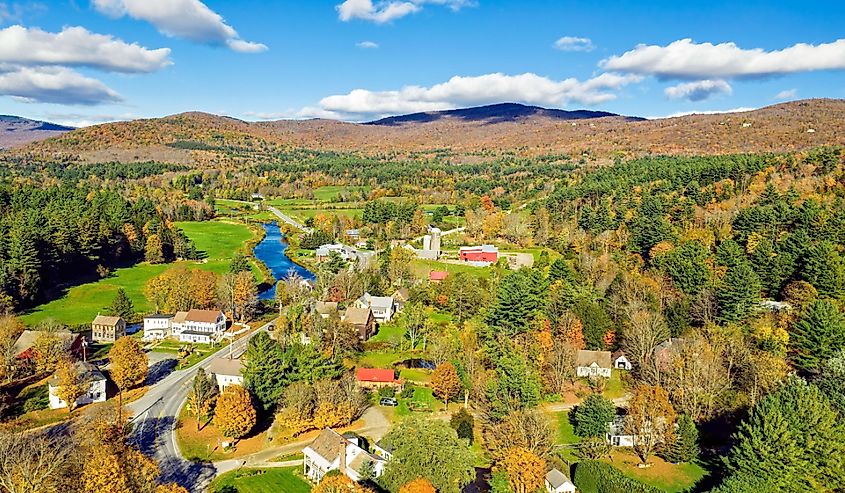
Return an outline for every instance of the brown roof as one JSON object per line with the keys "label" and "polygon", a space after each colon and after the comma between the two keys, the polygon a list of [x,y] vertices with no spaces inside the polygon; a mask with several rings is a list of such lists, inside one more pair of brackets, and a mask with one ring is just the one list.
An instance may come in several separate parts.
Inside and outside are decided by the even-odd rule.
{"label": "brown roof", "polygon": [[185,319],[187,321],[209,323],[215,323],[222,312],[218,310],[210,310],[192,309],[187,312]]}
{"label": "brown roof", "polygon": [[214,358],[209,367],[208,371],[217,375],[234,376],[241,375],[241,372],[243,365],[241,360],[237,358],[230,359],[225,357]]}
{"label": "brown roof", "polygon": [[410,291],[406,288],[403,287],[396,290],[397,291],[393,294],[393,298],[399,301],[403,302],[407,302],[410,298]]}
{"label": "brown roof", "polygon": [[338,306],[338,302],[330,302],[318,301],[315,305],[315,311],[320,314],[329,314],[337,312]]}
{"label": "brown roof", "polygon": [[347,308],[344,321],[353,325],[366,325],[369,321],[372,316],[372,311],[368,308],[361,308],[351,307]]}
{"label": "brown roof", "polygon": [[307,446],[317,454],[330,463],[337,459],[340,454],[341,444],[341,440],[345,440],[343,437],[332,429],[325,428],[312,443]]}
{"label": "brown roof", "polygon": [[[15,343],[14,348],[14,353],[16,356],[27,351],[28,349],[32,348],[39,336],[49,332],[34,330],[24,330]],[[54,333],[63,343],[65,351],[69,350],[77,339],[82,337],[82,335],[77,333],[73,333],[69,331],[58,331]]]}
{"label": "brown roof", "polygon": [[121,321],[122,321],[121,317],[106,316],[102,315],[97,315],[91,324],[97,325],[112,326],[116,326]]}
{"label": "brown roof", "polygon": [[579,350],[576,357],[576,366],[581,367],[587,367],[595,363],[601,368],[612,368],[611,359],[611,353],[608,351],[601,351]]}
{"label": "brown roof", "polygon": [[172,320],[172,323],[180,324],[185,323],[188,312],[184,311],[177,311],[174,316]]}

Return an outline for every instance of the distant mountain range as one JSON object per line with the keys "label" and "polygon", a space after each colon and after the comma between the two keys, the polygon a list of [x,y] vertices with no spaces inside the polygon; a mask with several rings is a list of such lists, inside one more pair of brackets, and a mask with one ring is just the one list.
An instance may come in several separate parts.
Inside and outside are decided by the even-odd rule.
{"label": "distant mountain range", "polygon": [[[497,104],[467,108],[441,111],[415,113],[384,118],[366,123],[370,125],[381,125],[390,126],[406,124],[435,122],[444,119],[458,119],[468,122],[483,122],[493,124],[498,123],[511,122],[534,117],[539,117],[557,120],[578,120],[621,116],[616,114],[602,111],[578,110],[572,111],[556,109],[551,109],[514,103],[501,103]],[[622,117],[630,121],[639,121],[644,119],[637,117]]]}
{"label": "distant mountain range", "polygon": [[471,108],[395,116],[361,124],[322,119],[251,122],[204,113],[190,112],[165,117],[104,124],[66,132],[69,128],[21,119],[0,121],[3,125],[28,135],[28,141],[54,136],[7,152],[49,156],[63,155],[90,162],[155,160],[182,163],[200,167],[238,160],[227,149],[257,150],[271,153],[291,147],[396,156],[446,155],[455,163],[492,159],[503,153],[522,155],[566,154],[576,157],[587,155],[599,159],[620,155],[637,156],[648,154],[690,154],[705,155],[750,152],[786,152],[828,145],[845,145],[845,99],[810,99],[779,104],[751,111],[714,114],[699,114],[652,120],[588,110],[568,111],[507,103]]}
{"label": "distant mountain range", "polygon": [[56,136],[76,129],[75,128],[42,121],[32,120],[16,116],[0,115],[0,148],[6,148],[18,146]]}

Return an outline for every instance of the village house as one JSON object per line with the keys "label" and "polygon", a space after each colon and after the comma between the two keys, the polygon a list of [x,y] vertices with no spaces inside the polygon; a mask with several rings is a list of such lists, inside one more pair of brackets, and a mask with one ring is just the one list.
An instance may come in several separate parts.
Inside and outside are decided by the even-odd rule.
{"label": "village house", "polygon": [[554,467],[553,469],[548,472],[545,477],[545,485],[547,493],[575,493],[576,490],[575,486],[566,475]]}
{"label": "village house", "polygon": [[213,374],[217,385],[220,391],[230,385],[244,385],[244,378],[242,374],[243,363],[240,358],[217,357],[212,361],[208,369],[209,373]]}
{"label": "village house", "polygon": [[613,368],[617,369],[626,370],[630,371],[632,368],[632,364],[625,354],[623,350],[619,349],[612,354],[611,359],[612,357]]}
{"label": "village house", "polygon": [[383,439],[377,441],[373,446],[373,449],[376,455],[388,461],[392,459],[393,455],[393,446],[390,440],[386,438],[381,438]]}
{"label": "village house", "polygon": [[608,351],[601,351],[579,350],[576,355],[576,375],[579,377],[594,377],[598,376],[610,379],[612,366],[611,361],[611,353]]}
{"label": "village house", "polygon": [[487,245],[460,247],[459,252],[459,259],[463,262],[486,263],[495,263],[498,259],[498,249],[495,245]]}
{"label": "village house", "polygon": [[188,311],[177,311],[174,316],[171,320],[171,335],[175,337],[180,336],[181,332],[186,328],[185,323]]}
{"label": "village house", "polygon": [[179,334],[179,340],[182,342],[208,344],[218,341],[222,336],[226,329],[226,316],[222,311],[216,310],[208,310],[192,309],[185,313],[183,327]]}
{"label": "village house", "polygon": [[162,340],[170,337],[172,328],[172,321],[175,315],[169,314],[152,314],[144,317],[143,322],[143,341],[153,341]]}
{"label": "village house", "polygon": [[671,338],[657,345],[654,349],[653,354],[655,362],[658,367],[666,367],[670,362],[673,356],[679,352],[682,349],[686,342],[683,338]]}
{"label": "village house", "polygon": [[303,449],[303,474],[311,481],[317,483],[328,473],[336,470],[354,481],[361,481],[365,466],[368,462],[372,465],[371,469],[375,477],[380,477],[383,473],[387,461],[381,457],[371,454],[364,449],[359,438],[343,436],[329,428],[325,428],[316,439]]}
{"label": "village house", "polygon": [[391,369],[363,368],[359,368],[356,372],[356,380],[361,387],[369,389],[376,389],[384,387],[393,387],[399,390],[402,386],[401,382],[396,376],[395,370]]}
{"label": "village house", "polygon": [[49,335],[57,338],[62,344],[63,351],[76,358],[81,358],[84,348],[84,337],[82,334],[74,333],[65,330],[53,332],[40,331],[36,330],[24,330],[16,341],[13,347],[13,353],[18,360],[33,360],[37,355],[36,343],[40,337]]}
{"label": "village house", "polygon": [[372,312],[374,319],[379,322],[382,323],[390,321],[395,311],[394,299],[392,297],[380,296],[372,296],[367,292],[357,300],[354,303],[355,307],[362,308],[369,308]]}
{"label": "village house", "polygon": [[405,304],[410,300],[410,292],[408,288],[403,287],[398,289],[393,293],[392,298],[393,298],[396,312],[401,312],[404,308]]}
{"label": "village house", "polygon": [[619,447],[634,447],[634,436],[631,434],[626,432],[624,422],[624,416],[617,416],[613,422],[608,423],[608,430],[606,434],[606,440],[609,445]]}
{"label": "village house", "polygon": [[114,342],[121,337],[126,336],[126,322],[120,317],[97,315],[92,323],[92,340],[100,342]]}
{"label": "village house", "polygon": [[314,306],[314,310],[321,318],[326,319],[338,313],[338,302],[331,302],[317,301]]}
{"label": "village house", "polygon": [[357,331],[359,338],[363,341],[368,340],[375,332],[375,319],[373,313],[369,308],[349,307],[344,313],[340,320],[350,325]]}
{"label": "village house", "polygon": [[[75,407],[96,402],[102,402],[106,401],[106,379],[96,366],[89,363],[79,361],[75,363],[73,367],[76,372],[82,375],[88,386],[87,392],[78,398],[75,403]],[[48,387],[49,407],[53,409],[67,408],[68,404],[57,396],[60,386],[57,378],[55,375],[48,380]]]}

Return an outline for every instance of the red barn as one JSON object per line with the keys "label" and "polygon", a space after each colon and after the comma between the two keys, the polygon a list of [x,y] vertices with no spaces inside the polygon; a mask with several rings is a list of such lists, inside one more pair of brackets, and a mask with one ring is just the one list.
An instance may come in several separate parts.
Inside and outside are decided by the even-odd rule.
{"label": "red barn", "polygon": [[459,250],[459,256],[461,261],[468,262],[486,262],[495,263],[498,259],[498,248],[493,245],[480,245],[482,246],[466,247],[461,247]]}
{"label": "red barn", "polygon": [[356,379],[361,386],[367,388],[378,388],[386,386],[398,386],[402,383],[397,379],[395,370],[391,369],[363,368],[359,368],[356,373]]}

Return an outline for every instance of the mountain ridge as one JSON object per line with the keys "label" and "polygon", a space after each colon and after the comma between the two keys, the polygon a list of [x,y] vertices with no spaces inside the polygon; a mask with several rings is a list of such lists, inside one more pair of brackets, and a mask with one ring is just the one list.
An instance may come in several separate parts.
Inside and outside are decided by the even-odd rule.
{"label": "mountain ridge", "polygon": [[26,144],[58,135],[75,130],[75,128],[45,121],[37,120],[11,115],[0,115],[0,148],[12,147]]}

